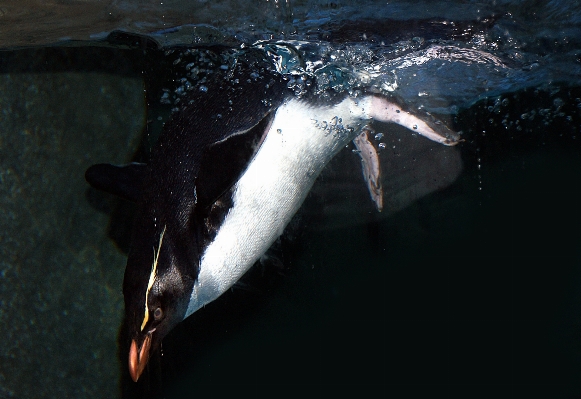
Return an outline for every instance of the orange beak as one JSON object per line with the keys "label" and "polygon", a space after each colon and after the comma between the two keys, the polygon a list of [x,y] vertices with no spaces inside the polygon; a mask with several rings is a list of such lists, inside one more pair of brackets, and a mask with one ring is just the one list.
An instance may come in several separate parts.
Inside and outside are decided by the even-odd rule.
{"label": "orange beak", "polygon": [[142,344],[140,349],[138,349],[137,342],[133,339],[131,343],[129,354],[129,372],[131,377],[134,382],[138,382],[137,381],[144,370],[147,364],[149,357],[149,353],[151,342],[151,334],[147,334]]}

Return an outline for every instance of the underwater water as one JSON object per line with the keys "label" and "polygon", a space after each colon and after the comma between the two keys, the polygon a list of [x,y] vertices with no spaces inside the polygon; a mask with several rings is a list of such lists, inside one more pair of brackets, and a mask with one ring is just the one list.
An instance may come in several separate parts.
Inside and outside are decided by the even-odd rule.
{"label": "underwater water", "polygon": [[[577,187],[581,177],[581,7],[574,2],[498,1],[490,2],[462,1],[324,2],[91,1],[75,2],[8,2],[0,7],[0,328],[4,339],[0,349],[0,398],[77,397],[175,397],[269,389],[275,397],[299,387],[303,396],[345,394],[349,388],[361,396],[421,397],[440,394],[447,397],[568,398],[581,396],[581,196]],[[239,48],[264,39],[260,47],[281,56],[280,71],[290,75],[289,87],[300,96],[303,72],[320,91],[374,89],[435,113],[461,134],[464,141],[454,148],[438,146],[401,128],[378,124],[385,202],[385,210],[377,212],[367,193],[358,157],[347,147],[325,169],[295,219],[263,264],[256,265],[235,288],[182,323],[166,339],[137,385],[128,378],[125,354],[117,349],[123,312],[122,282],[132,213],[131,205],[89,188],[83,177],[87,167],[98,162],[123,163],[142,157],[180,93],[173,88],[147,108],[143,89],[151,84],[151,60],[137,45],[103,40],[115,29],[146,35],[164,46],[222,44]],[[478,32],[464,36],[440,26],[418,31],[417,20],[482,21],[492,16],[490,23],[472,24]]]}

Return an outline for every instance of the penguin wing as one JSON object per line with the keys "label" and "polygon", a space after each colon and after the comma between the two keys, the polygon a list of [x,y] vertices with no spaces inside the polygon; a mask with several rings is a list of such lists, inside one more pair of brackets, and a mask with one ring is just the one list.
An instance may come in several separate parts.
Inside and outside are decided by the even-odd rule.
{"label": "penguin wing", "polygon": [[227,191],[232,187],[246,169],[259,148],[270,128],[275,111],[271,111],[253,127],[245,131],[235,132],[226,138],[207,147],[202,157],[199,171],[196,181],[197,208],[201,210],[206,210],[213,204]]}
{"label": "penguin wing", "polygon": [[[270,127],[274,112],[270,112],[252,128],[245,131],[235,132],[226,138],[207,147],[203,154],[198,175],[196,181],[197,206],[201,209],[206,209],[210,206],[236,182],[254,156]],[[137,202],[142,194],[142,189],[147,167],[145,163],[132,162],[124,165],[116,165],[104,163],[92,165],[85,171],[85,180],[94,188],[115,195],[132,202]]]}
{"label": "penguin wing", "polygon": [[99,190],[107,192],[133,202],[137,202],[141,195],[143,182],[145,174],[146,164],[133,162],[125,165],[99,164],[93,165],[86,170],[85,175],[86,181],[93,187]]}

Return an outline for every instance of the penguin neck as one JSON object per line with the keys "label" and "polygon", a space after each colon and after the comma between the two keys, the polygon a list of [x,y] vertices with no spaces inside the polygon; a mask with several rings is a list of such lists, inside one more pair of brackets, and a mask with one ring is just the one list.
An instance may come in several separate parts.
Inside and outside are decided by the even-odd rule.
{"label": "penguin neck", "polygon": [[232,205],[214,239],[201,255],[200,271],[192,293],[186,317],[224,293],[248,270],[282,233],[284,229],[303,201],[320,172],[336,153],[357,135],[365,121],[370,98],[357,99],[349,97],[334,105],[313,107],[307,102],[294,98],[289,99],[278,109],[264,141],[254,158],[233,188]]}

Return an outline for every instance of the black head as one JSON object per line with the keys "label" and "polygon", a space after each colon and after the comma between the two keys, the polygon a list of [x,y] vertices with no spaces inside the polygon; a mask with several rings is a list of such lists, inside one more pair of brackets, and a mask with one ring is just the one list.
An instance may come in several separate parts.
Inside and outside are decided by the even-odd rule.
{"label": "black head", "polygon": [[[159,348],[162,340],[176,325],[184,319],[197,273],[197,255],[195,251],[195,243],[187,242],[181,229],[167,224],[159,225],[152,223],[148,226],[137,221],[138,229],[143,232],[143,229],[152,230],[150,234],[139,234],[139,239],[134,239],[128,259],[123,286],[125,302],[126,326],[131,342],[129,357],[129,369],[132,379],[136,382],[144,370],[151,353]],[[149,236],[153,240],[145,240]]]}
{"label": "black head", "polygon": [[[169,331],[184,319],[199,266],[197,231],[193,222],[195,205],[193,173],[153,173],[151,165],[133,163],[122,166],[103,164],[94,165],[84,174],[92,186],[138,203],[124,279],[123,288],[125,303],[125,330],[131,342],[129,357],[129,368],[132,379],[136,381],[144,370],[151,352],[155,351]],[[168,161],[167,170],[179,170]]]}

